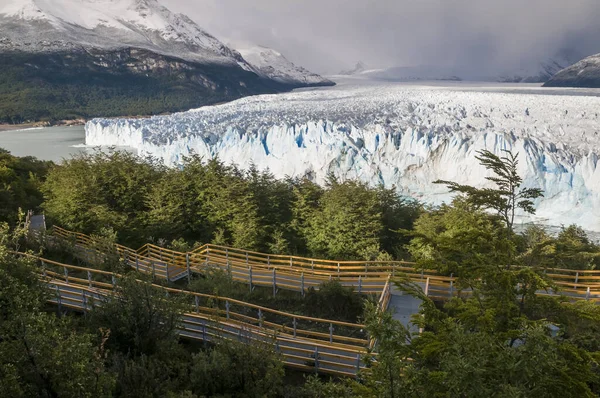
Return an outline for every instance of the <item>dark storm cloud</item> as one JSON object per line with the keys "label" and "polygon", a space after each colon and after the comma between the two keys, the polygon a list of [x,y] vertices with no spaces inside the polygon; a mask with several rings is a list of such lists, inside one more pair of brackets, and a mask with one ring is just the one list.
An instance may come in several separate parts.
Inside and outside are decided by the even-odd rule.
{"label": "dark storm cloud", "polygon": [[488,71],[528,67],[566,48],[587,55],[600,51],[600,0],[380,0],[376,1],[328,0],[162,0],[168,8],[187,14],[207,30],[226,42],[251,42],[275,48],[283,52],[293,61],[321,72],[332,72],[348,67],[361,60],[374,67],[427,65],[456,66]]}

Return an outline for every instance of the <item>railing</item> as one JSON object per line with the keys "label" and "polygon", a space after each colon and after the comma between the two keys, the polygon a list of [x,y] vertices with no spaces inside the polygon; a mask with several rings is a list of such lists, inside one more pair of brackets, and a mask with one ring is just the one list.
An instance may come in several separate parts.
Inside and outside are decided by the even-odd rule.
{"label": "railing", "polygon": [[[374,261],[337,261],[313,259],[303,257],[267,254],[208,244],[187,253],[179,252],[149,244],[135,250],[116,244],[115,248],[121,258],[131,266],[145,273],[173,281],[190,275],[194,272],[202,272],[208,267],[216,267],[229,273],[233,280],[255,286],[272,287],[275,294],[279,288],[303,293],[310,287],[318,288],[321,283],[333,279],[338,280],[342,285],[354,287],[359,293],[381,293],[385,288],[388,278],[401,275],[414,282],[427,283],[429,296],[438,299],[447,299],[460,293],[456,286],[457,278],[439,275],[435,270],[417,270],[414,263],[399,261],[378,262]],[[564,269],[549,269],[547,274],[566,296],[571,298],[600,301],[600,271],[583,271]],[[52,234],[94,251],[94,240],[87,235],[69,231],[54,226]],[[557,292],[548,292],[553,295]]]}
{"label": "railing", "polygon": [[[362,335],[366,332],[364,325],[310,317],[292,314],[228,298],[153,285],[154,287],[164,290],[166,295],[181,295],[187,297],[190,304],[189,311],[184,313],[179,333],[184,337],[207,341],[212,341],[218,337],[243,340],[247,339],[273,343],[287,365],[304,370],[343,376],[354,376],[363,365],[360,360],[370,342]],[[41,265],[38,269],[40,276],[56,294],[49,300],[58,306],[88,312],[95,305],[100,305],[113,294],[122,276],[115,273],[65,264],[23,253],[15,254],[33,259]],[[347,335],[335,334],[336,329],[348,331]]]}

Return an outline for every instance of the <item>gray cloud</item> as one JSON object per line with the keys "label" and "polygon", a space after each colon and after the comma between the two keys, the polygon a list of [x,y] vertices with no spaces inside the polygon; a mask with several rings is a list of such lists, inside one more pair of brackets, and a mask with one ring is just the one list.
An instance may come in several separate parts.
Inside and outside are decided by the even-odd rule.
{"label": "gray cloud", "polygon": [[165,5],[175,11],[187,14],[207,30],[226,42],[248,42],[265,45],[281,51],[292,61],[320,72],[334,72],[348,67],[361,60],[374,67],[429,65],[471,67],[475,70],[499,70],[529,67],[565,48],[585,55],[600,52],[600,3],[595,0],[373,0],[162,0]]}

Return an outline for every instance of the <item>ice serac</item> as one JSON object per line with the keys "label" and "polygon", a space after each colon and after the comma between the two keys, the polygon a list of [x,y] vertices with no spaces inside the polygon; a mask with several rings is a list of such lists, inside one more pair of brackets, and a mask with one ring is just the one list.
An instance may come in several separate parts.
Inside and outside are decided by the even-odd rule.
{"label": "ice serac", "polygon": [[500,155],[505,148],[519,153],[519,171],[525,178],[525,186],[543,188],[546,196],[539,200],[536,220],[555,225],[577,223],[590,230],[600,231],[600,171],[598,164],[600,121],[600,97],[488,92],[393,85],[356,85],[342,84],[335,88],[247,98],[223,105],[207,107],[188,112],[142,120],[124,119],[115,120],[97,119],[86,124],[86,143],[90,145],[123,145],[137,148],[140,154],[157,156],[169,165],[178,165],[184,156],[193,152],[208,159],[218,156],[221,160],[247,168],[253,163],[264,169],[269,169],[278,177],[307,175],[322,184],[330,171],[342,179],[356,179],[389,187],[395,186],[402,193],[430,203],[440,203],[451,198],[445,187],[432,184],[437,178],[482,186],[486,184],[486,172],[475,159],[477,150],[488,149]]}

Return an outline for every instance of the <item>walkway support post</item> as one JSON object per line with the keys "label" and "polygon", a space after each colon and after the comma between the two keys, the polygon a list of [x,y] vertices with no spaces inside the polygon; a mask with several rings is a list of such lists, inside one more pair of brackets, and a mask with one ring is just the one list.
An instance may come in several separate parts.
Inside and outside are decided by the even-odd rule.
{"label": "walkway support post", "polygon": [[249,278],[250,292],[254,291],[253,290],[253,275],[252,266],[250,266],[249,269]]}
{"label": "walkway support post", "polygon": [[273,281],[273,295],[275,298],[277,290],[276,274],[276,270],[274,267],[273,272],[273,277],[272,275]]}
{"label": "walkway support post", "polygon": [[188,253],[186,253],[186,266],[187,272],[188,286],[191,282],[191,278],[190,261],[190,254]]}

